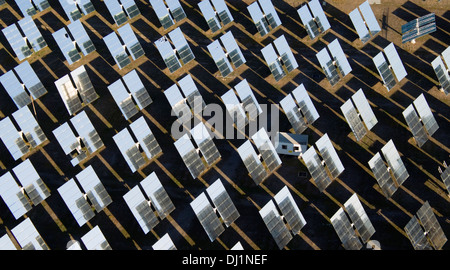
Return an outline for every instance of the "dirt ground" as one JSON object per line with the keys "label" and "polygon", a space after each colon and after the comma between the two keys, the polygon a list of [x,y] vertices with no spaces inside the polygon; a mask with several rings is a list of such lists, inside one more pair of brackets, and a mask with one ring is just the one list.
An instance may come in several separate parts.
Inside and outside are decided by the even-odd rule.
{"label": "dirt ground", "polygon": [[[450,236],[450,197],[437,169],[445,163],[450,164],[449,115],[449,97],[441,91],[431,63],[450,44],[450,1],[393,0],[370,5],[383,31],[364,44],[360,41],[347,14],[364,1],[328,0],[322,4],[332,28],[311,42],[296,10],[307,1],[273,1],[283,24],[261,38],[246,8],[253,0],[225,0],[235,20],[217,33],[212,33],[198,7],[199,0],[180,0],[188,17],[165,31],[147,0],[135,0],[142,14],[129,21],[146,54],[122,70],[116,65],[102,38],[118,28],[101,0],[92,0],[97,12],[80,18],[97,50],[70,66],[65,59],[51,34],[70,22],[57,1],[51,1],[52,8],[32,16],[49,46],[27,59],[49,92],[34,103],[37,119],[49,141],[15,162],[4,145],[0,144],[1,175],[11,170],[23,160],[30,159],[52,194],[41,204],[34,207],[23,217],[16,220],[4,202],[0,200],[0,235],[7,234],[12,237],[11,230],[28,216],[51,250],[65,249],[70,240],[80,241],[81,237],[98,225],[113,250],[152,250],[152,245],[168,232],[178,250],[228,250],[239,241],[245,250],[279,250],[258,212],[284,185],[288,187],[307,223],[284,249],[289,250],[342,250],[342,244],[329,219],[356,192],[376,232],[370,239],[379,241],[383,250],[409,250],[414,249],[403,228],[422,205],[428,200],[446,236]],[[177,151],[169,131],[175,118],[169,114],[171,109],[163,92],[187,74],[191,74],[207,105],[214,102],[223,106],[220,96],[246,78],[260,104],[276,104],[299,85],[303,83],[321,117],[305,131],[311,147],[324,134],[328,134],[345,168],[344,172],[323,192],[319,191],[301,159],[281,155],[282,165],[259,186],[255,186],[236,149],[245,142],[241,139],[215,140],[222,159],[197,179],[192,178]],[[55,86],[55,81],[81,65],[85,66],[100,98],[84,108],[105,146],[79,166],[73,167],[51,131],[71,119]],[[80,228],[56,189],[63,184],[91,164],[114,202]],[[123,199],[124,194],[152,172],[156,172],[176,209],[147,234],[143,232]],[[211,242],[189,204],[219,177],[241,216],[215,240]],[[145,118],[163,151],[162,155],[152,160],[135,173],[131,172],[112,137],[141,116]],[[392,138],[410,176],[389,200],[384,196],[367,162]],[[107,88],[111,84],[133,69],[137,71],[154,102],[128,121],[122,115]],[[421,147],[417,146],[401,113],[419,94],[424,94],[439,126],[438,131]],[[359,143],[355,138],[339,108],[361,87],[379,121]],[[196,59],[174,73],[169,72],[153,42],[177,27],[181,28]],[[232,31],[247,61],[226,78],[222,78],[206,46],[228,31]],[[275,81],[261,54],[261,49],[281,35],[286,37],[299,66],[280,81]],[[315,54],[337,37],[353,71],[334,86],[330,85],[321,68]],[[394,43],[408,75],[388,93],[371,59],[390,42]],[[432,12],[436,15],[437,31],[406,44],[401,44],[401,24]],[[0,34],[0,74],[6,73],[20,63],[4,36]],[[0,7],[0,29],[22,19],[21,12],[13,0]],[[17,109],[1,85],[0,114],[2,118],[9,116]],[[284,113],[280,112],[280,131],[294,132]],[[448,242],[442,249],[449,249]]]}

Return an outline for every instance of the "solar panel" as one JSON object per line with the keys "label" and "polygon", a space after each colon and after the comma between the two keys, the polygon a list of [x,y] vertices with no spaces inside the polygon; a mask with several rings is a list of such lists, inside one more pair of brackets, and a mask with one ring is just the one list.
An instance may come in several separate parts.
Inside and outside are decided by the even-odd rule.
{"label": "solar panel", "polygon": [[181,4],[180,4],[179,0],[166,0],[166,3],[175,21],[180,21],[187,17],[186,16],[186,15]]}
{"label": "solar panel", "polygon": [[402,79],[406,77],[407,73],[399,56],[395,47],[394,43],[391,43],[383,49],[387,57],[398,82],[400,82]]}
{"label": "solar panel", "polygon": [[201,159],[196,149],[189,138],[188,134],[185,134],[177,140],[174,144],[178,152],[182,158],[189,171],[194,179],[198,177],[205,169],[206,171],[206,166]]}
{"label": "solar panel", "polygon": [[76,21],[82,17],[82,15],[76,4],[76,2],[72,0],[59,0],[59,2],[63,8],[63,9],[65,12],[70,21]]}
{"label": "solar panel", "polygon": [[87,233],[83,236],[81,237],[82,243],[86,246],[87,250],[110,250],[112,249],[105,237],[100,229],[98,225],[93,228]]}
{"label": "solar panel", "polygon": [[64,202],[69,209],[75,219],[80,227],[83,225],[93,217],[96,215],[87,201],[84,197],[82,192],[73,179],[71,179],[62,185],[57,189]]}
{"label": "solar panel", "polygon": [[37,12],[36,8],[33,5],[32,1],[30,0],[15,0],[16,3],[24,16],[32,16],[36,14]]}
{"label": "solar panel", "polygon": [[373,56],[373,61],[384,83],[384,85],[387,89],[388,91],[392,89],[396,84],[396,83],[393,72],[390,68],[388,63],[382,52],[379,52],[374,58]]}
{"label": "solar panel", "polygon": [[346,250],[359,250],[362,248],[362,244],[360,240],[357,236],[354,230],[350,221],[344,211],[342,207],[331,217],[330,221],[343,245]]}
{"label": "solar panel", "polygon": [[422,92],[413,102],[414,106],[423,124],[429,135],[430,136],[431,136],[437,131],[439,127],[426,100]]}
{"label": "solar panel", "polygon": [[17,111],[12,114],[15,121],[19,126],[21,135],[24,141],[25,141],[33,148],[38,146],[48,139],[47,138],[36,120],[28,107],[23,107]]}
{"label": "solar panel", "polygon": [[205,193],[202,193],[190,203],[190,205],[207,234],[211,242],[212,242],[223,233],[225,229],[221,223],[213,208],[206,197]]}
{"label": "solar panel", "polygon": [[331,27],[325,14],[318,0],[311,0],[308,4],[309,7],[321,32],[325,32],[327,30],[331,28]]}
{"label": "solar panel", "polygon": [[125,128],[112,137],[113,138],[121,153],[133,173],[142,167],[146,162],[142,154],[139,149],[138,145],[133,139],[127,128]]}
{"label": "solar panel", "polygon": [[242,102],[242,105],[244,109],[248,114],[250,120],[254,120],[262,113],[262,109],[256,98],[253,93],[246,79],[245,79],[240,82],[234,87],[239,97]]}
{"label": "solar panel", "polygon": [[29,159],[28,159],[13,168],[14,173],[27,194],[33,205],[37,205],[50,196],[50,191],[43,181],[33,165]]}
{"label": "solar panel", "polygon": [[403,162],[391,138],[381,149],[381,150],[389,166],[393,173],[398,185],[402,185],[405,180],[409,177],[409,175]]}
{"label": "solar panel", "polygon": [[353,96],[352,94],[352,99],[358,110],[368,130],[370,130],[376,125],[378,121],[369,104],[367,98],[366,98],[362,89],[359,89]]}
{"label": "solar panel", "polygon": [[74,70],[70,73],[71,76],[77,91],[82,101],[85,105],[91,103],[99,98],[99,96],[96,92],[85,68],[84,65],[83,65]]}
{"label": "solar panel", "polygon": [[171,86],[171,87],[164,91],[164,93],[172,108],[172,112],[176,114],[180,123],[186,123],[186,122],[191,120],[192,116],[191,110],[188,105],[187,106],[186,100],[182,95],[180,91],[180,90],[176,84],[175,84]]}
{"label": "solar panel", "polygon": [[359,7],[359,12],[358,8],[354,9],[349,15],[352,22],[362,42],[365,43],[372,37],[382,30],[381,29],[373,12],[368,1],[364,1]]}
{"label": "solar panel", "polygon": [[327,167],[330,172],[331,176],[333,179],[337,177],[344,171],[344,167],[340,159],[327,134],[324,134],[320,139],[316,141],[316,145],[321,155],[324,160]]}
{"label": "solar panel", "polygon": [[363,123],[356,109],[353,105],[351,99],[349,99],[340,107],[343,114],[352,131],[355,136],[356,140],[359,141],[367,134],[367,129],[365,128]]}
{"label": "solar panel", "polygon": [[22,136],[21,132],[17,130],[10,118],[11,117],[6,117],[0,121],[0,138],[3,142],[14,159],[17,160],[30,151],[30,146],[32,145],[27,145],[27,143]]}
{"label": "solar panel", "polygon": [[195,126],[190,132],[192,136],[200,150],[208,165],[211,166],[215,163],[220,160],[221,156],[209,133],[204,124],[201,122]]}
{"label": "solar panel", "polygon": [[448,68],[450,65],[450,46],[448,47],[441,53],[442,57],[444,60]]}
{"label": "solar panel", "polygon": [[152,159],[162,152],[161,148],[155,138],[155,137],[150,128],[145,120],[144,116],[142,116],[129,125],[134,135],[137,139],[140,147],[144,150],[148,159]]}
{"label": "solar panel", "polygon": [[67,25],[68,30],[69,29],[70,33],[73,37],[75,39],[76,43],[81,50],[82,52],[85,56],[96,50],[95,46],[94,45],[86,31],[81,21],[77,20],[77,21],[71,23]]}
{"label": "solar panel", "polygon": [[24,17],[24,18],[18,21],[18,23],[21,29],[25,35],[27,39],[28,42],[34,50],[35,52],[39,51],[44,48],[48,46],[45,40],[36,25],[31,17]]}
{"label": "solar panel", "polygon": [[405,231],[413,246],[415,250],[432,250],[431,246],[428,242],[426,235],[420,224],[418,220],[415,216],[413,216],[404,228]]}
{"label": "solar panel", "polygon": [[440,176],[446,187],[448,192],[450,193],[450,166],[448,166],[442,171],[443,170],[439,167]]}
{"label": "solar panel", "polygon": [[70,120],[73,126],[78,134],[80,139],[83,143],[89,154],[91,154],[95,152],[99,149],[104,145],[100,137],[90,120],[85,111],[82,112],[75,116]]}
{"label": "solar panel", "polygon": [[356,8],[350,12],[349,16],[356,31],[360,39],[363,43],[366,43],[371,37],[370,33],[366,25],[362,16],[358,9],[359,8]]}
{"label": "solar panel", "polygon": [[158,18],[164,28],[164,29],[168,29],[170,26],[174,25],[174,21],[169,11],[169,9],[166,5],[163,0],[150,0],[150,3]]}
{"label": "solar panel", "polygon": [[302,154],[302,158],[315,183],[321,192],[325,190],[331,183],[332,181],[329,177],[316,152],[314,148],[315,147],[310,147]]}
{"label": "solar panel", "polygon": [[112,203],[112,199],[101,182],[92,166],[90,165],[84,169],[75,176],[88,198],[91,203],[94,207],[97,212],[101,212],[107,206]]}
{"label": "solar panel", "polygon": [[251,4],[247,6],[247,8],[253,21],[256,26],[257,29],[261,36],[265,36],[270,30],[268,22],[265,18],[265,17],[261,9],[258,4],[258,1],[256,1]]}
{"label": "solar panel", "polygon": [[271,28],[274,29],[282,24],[282,23],[271,1],[272,0],[258,0],[259,3],[265,16],[265,18],[268,22]]}
{"label": "solar panel", "polygon": [[[75,44],[68,34],[65,28],[64,27],[59,30],[53,33],[52,35],[69,64],[70,65],[71,65],[81,59],[81,57],[80,53],[76,47]],[[63,2],[67,2],[66,0],[62,0]]]}
{"label": "solar panel", "polygon": [[187,102],[195,114],[201,114],[201,113],[203,109],[206,105],[193,79],[191,75],[189,74],[184,77],[178,81],[178,83],[183,94],[187,101]]}
{"label": "solar panel", "polygon": [[300,233],[300,231],[307,223],[299,209],[287,186],[284,186],[274,197],[276,202],[279,207],[282,214],[287,221],[288,225],[289,225],[290,229],[294,235]]}
{"label": "solar panel", "polygon": [[359,199],[357,194],[355,192],[344,204],[345,209],[349,215],[350,219],[352,220],[357,231],[363,242],[363,243],[367,243],[370,239],[371,236],[375,233],[375,229],[372,224]]}
{"label": "solar panel", "polygon": [[150,105],[153,101],[145,87],[142,82],[136,70],[134,70],[122,77],[128,89],[133,96],[135,101],[141,110]]}
{"label": "solar panel", "polygon": [[382,190],[383,194],[384,192],[385,197],[389,198],[394,194],[397,189],[397,187],[390,174],[388,169],[385,164],[380,154],[376,153],[368,162],[369,166],[374,174],[375,177]]}
{"label": "solar panel", "polygon": [[190,48],[188,43],[183,34],[180,28],[179,27],[175,29],[168,33],[169,37],[173,44],[183,64],[186,64],[191,61],[195,59],[195,57]]}
{"label": "solar panel", "polygon": [[37,99],[47,93],[47,91],[37,75],[31,66],[28,61],[24,61],[24,62],[15,67],[14,70],[18,76],[25,86],[26,89],[31,95],[34,99]]}
{"label": "solar panel", "polygon": [[252,136],[252,139],[261,154],[266,165],[269,171],[272,172],[278,168],[281,164],[282,162],[277,153],[267,133],[264,128],[262,128]]}
{"label": "solar panel", "polygon": [[208,45],[207,47],[222,76],[225,77],[229,75],[233,70],[233,69],[224,51],[223,50],[219,40],[215,40],[215,41]]}
{"label": "solar panel", "polygon": [[117,29],[117,30],[127,49],[131,55],[134,60],[136,60],[142,56],[144,56],[145,53],[134,32],[132,29],[130,24],[125,24],[125,25]]}
{"label": "solar panel", "polygon": [[364,1],[359,7],[360,10],[363,16],[368,28],[372,35],[373,36],[375,36],[379,31],[380,33],[381,29],[377,20],[370,6],[369,1]]}
{"label": "solar panel", "polygon": [[14,237],[23,250],[49,250],[49,248],[42,237],[37,230],[30,218],[27,218],[10,230]]}
{"label": "solar panel", "polygon": [[174,244],[168,233],[166,233],[153,245],[152,246],[153,250],[177,250],[177,249]]}
{"label": "solar panel", "polygon": [[85,15],[90,14],[90,13],[95,11],[95,7],[93,5],[90,0],[74,0],[76,1],[78,6],[82,11],[83,14]]}
{"label": "solar panel", "polygon": [[437,56],[431,63],[432,66],[435,72],[442,90],[446,95],[448,95],[450,91],[450,77],[447,69],[443,62],[441,56]]}
{"label": "solar panel", "polygon": [[424,16],[418,18],[414,20],[410,21],[402,26],[402,44],[407,42],[436,31],[437,29],[435,19],[435,13],[431,13]]}
{"label": "solar panel", "polygon": [[181,64],[175,52],[167,38],[164,35],[163,37],[154,42],[154,43],[170,72],[172,73],[181,68]]}
{"label": "solar panel", "polygon": [[79,98],[77,90],[74,86],[70,78],[69,74],[68,74],[55,81],[55,84],[61,97],[62,97],[64,104],[70,115],[74,115],[75,114],[83,108],[83,106]]}
{"label": "solar panel", "polygon": [[319,117],[319,115],[308,94],[303,84],[300,84],[297,88],[292,91],[292,94],[297,102],[302,113],[305,119],[305,123],[310,124],[314,123]]}
{"label": "solar panel", "polygon": [[226,4],[227,3],[223,0],[211,0],[212,3],[218,15],[220,20],[224,26],[232,22],[234,19]]}
{"label": "solar panel", "polygon": [[75,166],[89,155],[93,153],[102,147],[103,143],[97,132],[84,111],[70,120],[78,135],[78,138],[74,133],[74,132],[67,122],[63,124],[54,130],[53,133],[59,143],[65,154],[70,156],[72,165]]}
{"label": "solar panel", "polygon": [[12,70],[10,70],[4,74],[0,77],[0,81],[7,92],[8,94],[16,105],[18,109],[19,108],[26,106],[31,103],[31,99],[30,97],[25,91],[23,86],[16,76]]}
{"label": "solar panel", "polygon": [[304,120],[299,107],[297,105],[292,95],[288,94],[287,96],[283,98],[280,102],[280,104],[284,111],[295,132],[295,133],[300,134],[307,129],[307,126]]}
{"label": "solar panel", "polygon": [[140,15],[141,13],[137,5],[134,0],[120,0],[121,5],[122,7],[126,12],[126,13],[130,19],[132,19]]}
{"label": "solar panel", "polygon": [[145,197],[138,185],[137,185],[127,192],[123,197],[127,205],[130,209],[133,215],[143,231],[146,234],[154,228],[160,222],[157,218],[150,205],[150,203]]}
{"label": "solar panel", "polygon": [[231,31],[226,32],[228,33],[223,34],[220,38],[221,41],[227,53],[227,55],[235,67],[236,68],[240,67],[242,65],[246,62],[246,60]]}
{"label": "solar panel", "polygon": [[2,29],[2,31],[13,50],[16,55],[20,61],[22,61],[26,58],[32,55],[33,52],[32,52],[25,39],[20,32],[16,24],[12,24],[7,27]]}
{"label": "solar panel", "polygon": [[123,116],[128,120],[138,113],[138,109],[133,101],[132,94],[129,93],[126,88],[122,80],[120,79],[108,86],[108,89],[117,105],[119,106],[120,112],[121,110]]}
{"label": "solar panel", "polygon": [[271,42],[270,44],[266,45],[261,51],[266,62],[269,67],[270,70],[276,81],[278,81],[282,79],[286,74],[281,65],[281,63],[278,56],[277,55],[273,46]]}
{"label": "solar panel", "polygon": [[298,64],[292,52],[286,39],[284,35],[282,35],[279,37],[273,42],[277,50],[282,62],[286,68],[289,73],[298,67]]}
{"label": "solar panel", "polygon": [[402,113],[408,126],[409,127],[414,138],[419,147],[421,147],[428,139],[427,133],[426,132],[423,126],[420,121],[420,119],[415,110],[413,106],[413,104],[410,104]]}
{"label": "solar panel", "polygon": [[140,183],[144,191],[150,199],[153,205],[157,211],[160,218],[163,219],[169,215],[174,209],[175,211],[175,206],[168,195],[155,172],[153,172],[143,180]]}
{"label": "solar panel", "polygon": [[103,38],[104,42],[105,42],[107,47],[115,61],[120,69],[122,69],[132,62],[131,61],[126,52],[124,47],[121,43],[116,33],[112,32]]}
{"label": "solar panel", "polygon": [[28,212],[32,207],[30,203],[24,193],[18,185],[9,171],[0,177],[0,195],[10,211],[13,215],[16,220]]}
{"label": "solar panel", "polygon": [[312,41],[314,39],[320,34],[318,26],[314,20],[314,19],[308,8],[308,4],[303,4],[297,11],[304,26],[308,34]]}
{"label": "solar panel", "polygon": [[340,79],[339,75],[336,68],[333,63],[333,61],[328,53],[326,48],[321,49],[316,55],[320,65],[324,71],[325,75],[332,86],[334,86]]}
{"label": "solar panel", "polygon": [[346,57],[338,40],[337,38],[330,43],[328,45],[328,49],[330,50],[331,54],[336,62],[336,66],[337,66],[340,73],[341,73],[342,77],[344,77],[352,71],[352,69]]}
{"label": "solar panel", "polygon": [[275,241],[280,250],[287,245],[290,241],[292,239],[292,235],[290,234],[289,230],[284,223],[281,216],[280,216],[276,207],[271,199],[264,207],[259,210],[259,214],[260,214],[265,224]]}
{"label": "solar panel", "polygon": [[442,248],[447,241],[447,237],[445,236],[444,232],[437,219],[428,201],[427,200],[417,212],[416,214],[420,221],[428,238],[432,244],[433,247],[438,250]]}
{"label": "solar panel", "polygon": [[243,128],[244,128],[247,123],[248,123],[248,119],[246,115],[243,107],[237,96],[233,90],[232,88],[225,93],[221,96],[222,102],[224,103],[229,115],[232,119],[234,124],[236,125],[238,129]]}
{"label": "solar panel", "polygon": [[268,174],[259,158],[250,141],[248,140],[238,148],[238,152],[246,167],[251,177],[254,181],[257,186],[266,178]]}
{"label": "solar panel", "polygon": [[119,25],[119,26],[126,22],[128,20],[127,16],[119,2],[116,0],[105,0],[104,2],[109,12],[113,18],[117,25]]}
{"label": "solar panel", "polygon": [[206,21],[209,27],[213,33],[218,31],[218,30],[222,28],[219,18],[216,14],[216,12],[213,7],[210,1],[208,0],[204,0],[197,4],[198,5],[202,14]]}
{"label": "solar panel", "polygon": [[[0,239],[0,250],[16,250],[18,249],[14,244],[8,234],[4,234]],[[0,0],[0,5],[4,4],[1,1]]]}
{"label": "solar panel", "polygon": [[235,221],[239,218],[240,215],[227,192],[220,179],[218,179],[206,189],[206,191],[223,220],[226,226],[228,227]]}

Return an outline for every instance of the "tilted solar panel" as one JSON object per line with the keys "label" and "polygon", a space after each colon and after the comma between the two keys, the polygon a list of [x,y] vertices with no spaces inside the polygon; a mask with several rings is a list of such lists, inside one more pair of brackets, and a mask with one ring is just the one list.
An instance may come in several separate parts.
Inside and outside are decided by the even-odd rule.
{"label": "tilted solar panel", "polygon": [[32,52],[25,39],[20,32],[16,24],[12,24],[7,27],[2,29],[2,31],[9,43],[17,57],[20,61],[22,61],[26,58],[32,55],[33,52]]}
{"label": "tilted solar panel", "polygon": [[241,103],[232,88],[225,93],[221,96],[222,102],[224,103],[229,115],[232,119],[237,128],[240,129],[244,128],[248,121],[248,119],[246,115],[243,107]]}
{"label": "tilted solar panel", "polygon": [[390,168],[393,172],[394,176],[396,180],[399,185],[402,185],[405,180],[409,177],[409,175],[403,162],[391,138],[381,149],[381,150],[385,158],[388,163]]}
{"label": "tilted solar panel", "polygon": [[242,65],[246,62],[246,60],[231,31],[228,31],[228,32],[221,36],[220,39],[227,53],[227,55],[232,62],[236,69]]}
{"label": "tilted solar panel", "polygon": [[128,19],[126,14],[122,8],[120,4],[117,0],[105,0],[104,2],[109,12],[113,18],[117,25],[119,25],[119,26],[126,22]]}
{"label": "tilted solar panel", "polygon": [[26,140],[33,148],[38,146],[48,139],[47,138],[38,123],[28,107],[25,106],[13,113],[12,115],[15,121],[18,125],[23,139],[23,136]]}
{"label": "tilted solar panel", "polygon": [[24,250],[49,250],[49,248],[29,217],[26,218],[19,224],[10,230],[14,237],[22,248]]}
{"label": "tilted solar panel", "polygon": [[383,49],[386,55],[398,82],[399,82],[404,78],[406,77],[407,73],[395,47],[394,43],[391,43]]}
{"label": "tilted solar panel", "polygon": [[336,151],[331,142],[327,133],[325,133],[320,139],[316,141],[316,145],[321,155],[324,160],[327,167],[333,179],[337,177],[344,171],[344,167]]}
{"label": "tilted solar panel", "polygon": [[260,214],[265,224],[275,241],[280,250],[287,245],[291,240],[293,238],[278,212],[275,205],[271,199],[264,207],[259,210],[259,214]]}
{"label": "tilted solar panel", "polygon": [[135,101],[141,110],[145,108],[152,103],[154,103],[138,74],[136,70],[132,70],[132,71],[123,76],[123,78],[122,78],[125,83],[127,88],[133,96]]}
{"label": "tilted solar panel", "polygon": [[9,171],[0,177],[0,195],[5,203],[6,204],[16,220],[28,212],[32,207],[28,200],[25,196],[21,189],[16,182]]}
{"label": "tilted solar panel", "polygon": [[133,215],[140,226],[144,232],[146,234],[154,228],[159,222],[149,203],[142,192],[138,185],[135,185],[131,190],[126,193],[123,197],[127,205],[130,209]]}
{"label": "tilted solar panel", "polygon": [[327,173],[318,156],[314,147],[310,147],[303,153],[302,158],[315,183],[321,192],[325,190],[332,182]]}
{"label": "tilted solar panel", "polygon": [[303,84],[300,84],[297,88],[292,91],[292,94],[297,102],[303,115],[305,118],[305,123],[310,124],[314,123],[320,116],[319,115],[306,89]]}
{"label": "tilted solar panel", "polygon": [[181,64],[175,52],[167,38],[164,35],[163,37],[154,42],[154,43],[170,72],[172,73],[181,68]]}
{"label": "tilted solar panel", "polygon": [[209,0],[204,0],[197,4],[198,5],[202,14],[206,21],[209,27],[213,33],[216,32],[222,28],[221,24],[217,15],[214,9]]}
{"label": "tilted solar panel", "polygon": [[282,79],[286,74],[281,65],[281,63],[278,57],[272,44],[271,42],[270,44],[266,45],[261,51],[266,62],[269,67],[270,70],[276,81],[278,81]]}
{"label": "tilted solar panel", "polygon": [[357,194],[355,192],[344,204],[345,209],[349,215],[350,219],[352,220],[355,227],[363,242],[366,243],[369,241],[371,236],[375,233],[375,229],[372,224],[359,199]]}
{"label": "tilted solar panel", "polygon": [[33,205],[37,205],[50,196],[50,191],[46,185],[43,181],[33,165],[29,159],[27,159],[12,169],[14,173],[27,194]]}
{"label": "tilted solar panel", "polygon": [[67,25],[67,27],[75,40],[77,44],[85,56],[96,50],[95,46],[94,45],[80,20],[71,23]]}
{"label": "tilted solar panel", "polygon": [[340,107],[343,114],[352,131],[355,136],[356,140],[359,141],[367,134],[367,130],[364,126],[364,125],[359,116],[358,113],[352,103],[351,99],[349,99]]}
{"label": "tilted solar panel", "polygon": [[104,41],[113,58],[117,64],[120,69],[122,69],[132,62],[131,61],[127,54],[118,37],[116,33],[112,32],[103,38]]}
{"label": "tilted solar panel", "polygon": [[252,139],[261,154],[266,165],[270,173],[271,172],[275,170],[280,166],[282,162],[271,141],[267,133],[264,128],[262,128],[252,136]]}
{"label": "tilted solar panel", "polygon": [[140,183],[144,191],[150,199],[153,205],[157,211],[160,219],[164,219],[166,217],[174,210],[175,210],[175,206],[164,188],[155,172],[153,172],[143,180]]}
{"label": "tilted solar panel", "polygon": [[205,193],[201,193],[198,197],[193,200],[190,204],[193,210],[204,229],[208,236],[211,242],[212,242],[224,232],[225,228],[224,228],[215,212],[208,200]]}
{"label": "tilted solar panel", "polygon": [[233,70],[233,69],[224,51],[223,50],[219,40],[215,40],[215,41],[208,45],[207,48],[211,55],[221,74],[224,77],[228,76]]}
{"label": "tilted solar panel", "polygon": [[35,52],[39,51],[44,48],[48,46],[45,40],[32,18],[28,16],[18,21],[18,23],[21,29],[25,35],[29,44],[31,45]]}
{"label": "tilted solar panel", "polygon": [[221,156],[208,131],[204,124],[202,122],[198,124],[193,128],[192,128],[190,132],[192,136],[200,150],[208,165],[211,166],[216,162],[220,160]]}
{"label": "tilted solar panel", "polygon": [[431,136],[437,131],[439,127],[426,100],[422,92],[413,102],[414,106],[423,124],[429,135],[430,136]]}
{"label": "tilted solar panel", "polygon": [[112,203],[112,199],[101,182],[91,164],[90,165],[77,174],[76,178],[79,183],[87,196],[89,200],[94,207],[97,212],[101,212],[107,206]]}
{"label": "tilted solar panel", "polygon": [[77,185],[74,179],[71,179],[65,183],[57,189],[60,195],[80,227],[88,221],[95,216],[95,214],[90,206],[84,197],[80,189]]}
{"label": "tilted solar panel", "polygon": [[195,59],[195,57],[191,49],[180,28],[179,27],[175,29],[168,33],[170,39],[175,47],[180,58],[184,65]]}
{"label": "tilted solar panel", "polygon": [[150,0],[150,3],[158,18],[164,28],[164,29],[168,29],[170,26],[174,25],[174,22],[169,10],[166,6],[163,0]]}
{"label": "tilted solar panel", "polygon": [[261,107],[253,93],[247,80],[245,79],[240,82],[234,87],[239,97],[242,102],[243,109],[248,113],[250,121],[251,120],[255,120],[259,114],[260,115],[263,112]]}
{"label": "tilted solar panel", "polygon": [[185,135],[178,139],[174,144],[183,161],[194,179],[198,177],[202,172],[206,170],[206,166],[201,159],[194,146],[189,138],[188,134]]}
{"label": "tilted solar panel", "polygon": [[397,187],[390,174],[387,167],[382,159],[380,154],[377,152],[368,162],[369,166],[371,169],[373,173],[385,196],[385,197],[389,198],[394,194],[397,189]]}
{"label": "tilted solar panel", "polygon": [[342,77],[344,77],[352,71],[352,69],[345,55],[339,42],[337,38],[327,45],[329,46],[328,47],[331,53],[331,54],[336,62],[336,65],[339,69],[340,74],[341,72]]}
{"label": "tilted solar panel", "polygon": [[259,158],[254,149],[250,141],[248,140],[238,148],[238,152],[255,184],[258,185],[266,178],[268,174]]}
{"label": "tilted solar panel", "polygon": [[298,64],[294,56],[284,35],[283,35],[279,37],[273,42],[277,50],[280,57],[288,72],[292,71],[298,67]]}
{"label": "tilted solar panel", "polygon": [[154,135],[150,129],[150,128],[145,120],[144,116],[142,116],[129,125],[134,135],[138,139],[139,144],[146,154],[147,158],[151,159],[163,152],[156,140]]}
{"label": "tilted solar panel", "polygon": [[81,237],[82,243],[86,246],[87,250],[110,250],[112,249],[105,237],[100,229],[98,225],[93,228],[87,233],[83,236]]}
{"label": "tilted solar panel", "polygon": [[359,250],[362,248],[362,244],[351,225],[350,221],[344,212],[343,208],[339,208],[339,210],[332,216],[330,220],[343,245],[346,250]]}
{"label": "tilted solar panel", "polygon": [[145,53],[130,24],[126,24],[121,27],[117,29],[117,30],[127,49],[131,55],[134,61],[141,57],[144,56]]}
{"label": "tilted solar panel", "polygon": [[382,52],[379,52],[374,58],[373,56],[373,61],[384,83],[384,85],[387,89],[388,91],[392,89],[396,84],[395,77],[394,79],[394,74],[390,68],[388,63],[385,58]]}
{"label": "tilted solar panel", "polygon": [[257,29],[261,36],[265,36],[268,32],[270,32],[269,24],[264,15],[261,9],[258,4],[258,0],[247,6],[247,8],[254,23],[255,24]]}
{"label": "tilted solar panel", "polygon": [[63,8],[63,9],[65,12],[70,21],[76,21],[82,17],[82,15],[75,2],[76,1],[70,0],[59,0],[59,2]]}
{"label": "tilted solar panel", "polygon": [[274,197],[274,199],[278,205],[280,209],[282,214],[286,220],[291,230],[294,235],[300,233],[300,231],[307,223],[299,209],[287,186],[284,186]]}
{"label": "tilted solar panel", "polygon": [[218,179],[206,189],[207,194],[208,194],[227,227],[229,227],[240,215],[220,179]]}

